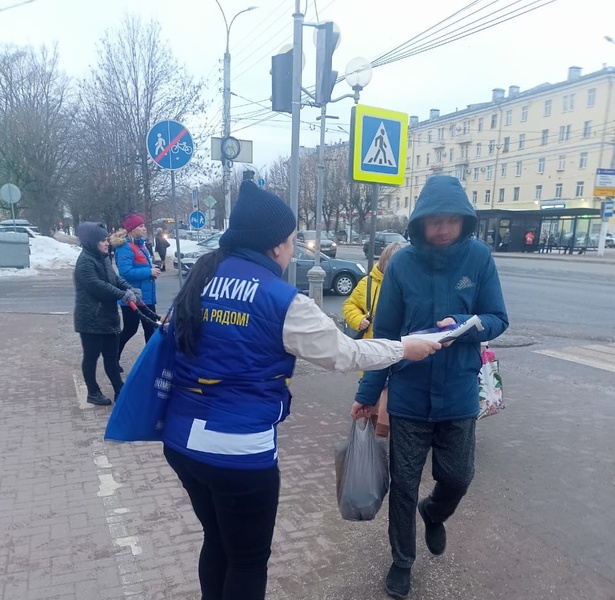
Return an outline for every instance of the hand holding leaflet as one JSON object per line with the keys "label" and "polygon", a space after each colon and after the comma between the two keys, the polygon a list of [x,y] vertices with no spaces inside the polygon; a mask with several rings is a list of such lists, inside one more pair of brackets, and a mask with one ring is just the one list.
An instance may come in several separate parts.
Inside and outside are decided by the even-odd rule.
{"label": "hand holding leaflet", "polygon": [[475,328],[478,331],[483,331],[483,327],[479,317],[475,314],[463,323],[457,323],[450,325],[417,331],[401,338],[402,342],[407,338],[419,339],[438,342],[442,343],[454,340]]}

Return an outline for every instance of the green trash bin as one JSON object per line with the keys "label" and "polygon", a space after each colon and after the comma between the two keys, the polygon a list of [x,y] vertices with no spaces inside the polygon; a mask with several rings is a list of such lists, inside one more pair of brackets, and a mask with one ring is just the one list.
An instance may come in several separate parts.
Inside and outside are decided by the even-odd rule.
{"label": "green trash bin", "polygon": [[4,231],[0,233],[0,268],[29,268],[30,264],[30,254],[29,237],[27,233],[23,233],[8,231]]}

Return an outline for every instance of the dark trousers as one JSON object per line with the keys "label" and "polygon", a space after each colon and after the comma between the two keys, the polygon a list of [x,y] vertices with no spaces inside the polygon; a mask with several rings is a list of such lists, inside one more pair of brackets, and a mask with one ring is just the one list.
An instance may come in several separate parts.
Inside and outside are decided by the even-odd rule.
{"label": "dark trousers", "polygon": [[116,396],[122,388],[123,383],[119,369],[118,350],[119,336],[116,334],[96,334],[80,333],[82,348],[83,348],[82,371],[87,388],[88,394],[94,394],[101,391],[96,379],[97,360],[102,353],[103,359],[104,370],[112,385]]}
{"label": "dark trousers", "polygon": [[255,470],[238,470],[215,467],[194,460],[166,446],[164,450],[165,457],[180,479],[190,498],[194,510],[203,527],[204,539],[199,562],[199,576],[203,600],[264,600],[267,580],[267,564],[270,554],[278,502],[280,480],[278,467]]}
{"label": "dark trousers", "polygon": [[[155,331],[156,327],[143,318],[138,311],[134,311],[130,306],[121,305],[121,309],[123,322],[123,327],[119,337],[119,344],[118,361],[126,344],[136,333],[140,323],[142,323],[145,341],[147,343]],[[155,313],[156,309],[155,305],[146,305],[150,310]]]}
{"label": "dark trousers", "polygon": [[476,420],[472,419],[434,423],[414,421],[392,416],[390,420],[390,466],[391,480],[389,504],[389,537],[394,564],[402,568],[410,568],[416,559],[416,513],[421,476],[430,448],[432,452],[432,475],[437,484],[425,502],[425,511],[433,522],[443,522],[454,513],[459,503],[467,491],[474,475],[475,430]]}

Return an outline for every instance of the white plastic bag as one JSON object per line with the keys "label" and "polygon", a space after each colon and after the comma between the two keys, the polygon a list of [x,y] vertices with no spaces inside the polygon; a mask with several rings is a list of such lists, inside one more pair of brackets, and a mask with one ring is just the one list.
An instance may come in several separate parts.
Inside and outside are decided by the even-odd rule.
{"label": "white plastic bag", "polygon": [[366,426],[362,427],[356,421],[352,423],[348,439],[335,447],[336,482],[338,506],[343,519],[353,521],[373,520],[376,515],[389,488],[389,473],[387,452],[383,441],[377,439],[371,420],[367,420]]}
{"label": "white plastic bag", "polygon": [[477,419],[498,414],[504,409],[502,379],[499,370],[499,363],[493,351],[489,349],[484,349],[481,354],[482,366],[479,375],[479,397],[480,407]]}

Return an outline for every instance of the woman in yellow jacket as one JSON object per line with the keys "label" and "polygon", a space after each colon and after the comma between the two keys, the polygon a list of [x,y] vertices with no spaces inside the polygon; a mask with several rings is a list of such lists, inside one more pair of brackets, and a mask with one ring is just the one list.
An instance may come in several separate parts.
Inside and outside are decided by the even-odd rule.
{"label": "woman in yellow jacket", "polygon": [[[368,276],[361,279],[351,294],[344,303],[342,308],[345,319],[351,328],[360,331],[365,331],[363,338],[373,338],[372,322],[377,306],[380,289],[386,268],[390,259],[394,253],[403,248],[405,244],[395,241],[384,248],[377,263],[372,269]],[[387,391],[385,387],[377,405],[378,409],[377,423],[375,425],[377,435],[384,437],[388,436],[389,430],[389,419],[387,411]],[[370,299],[368,310],[368,287]]]}

